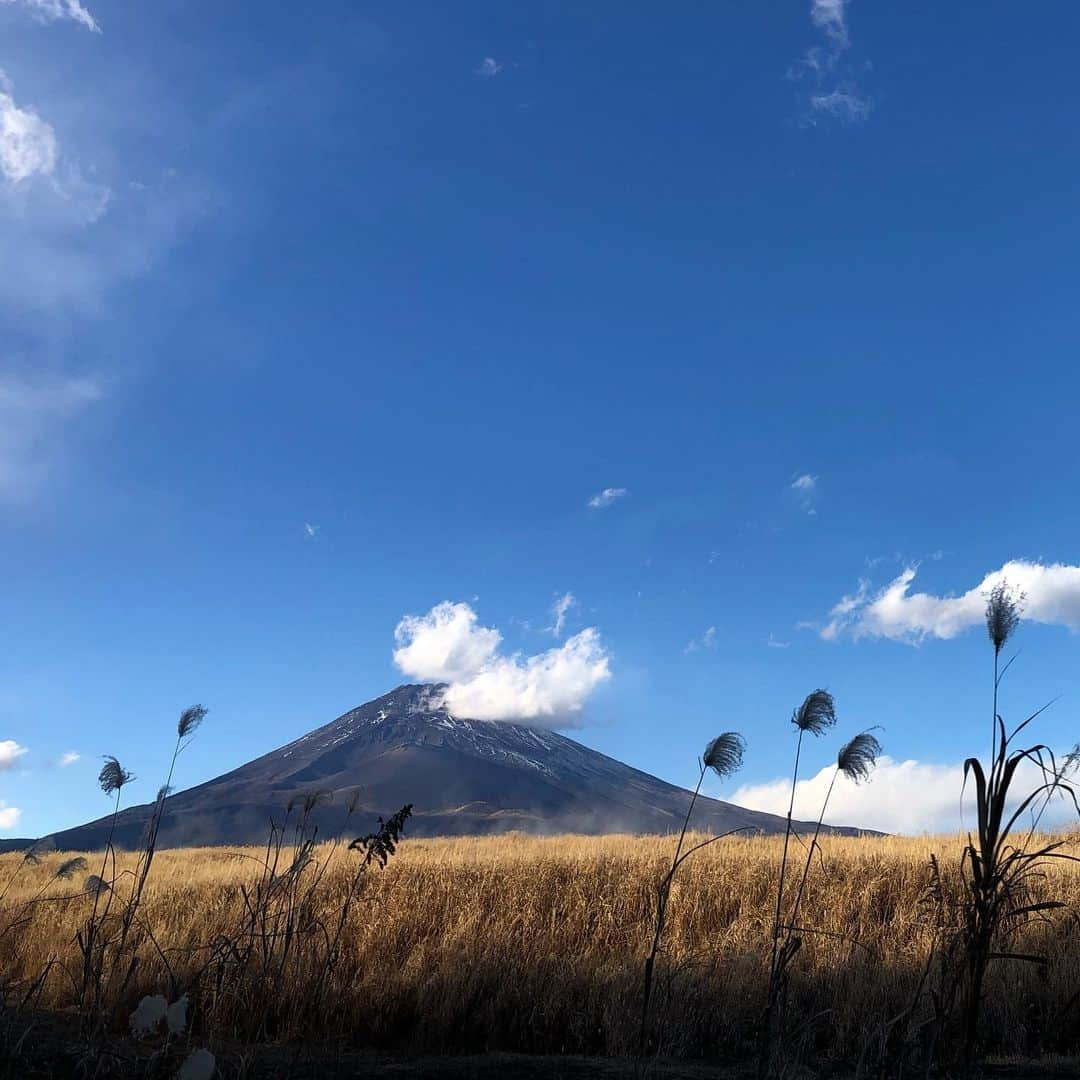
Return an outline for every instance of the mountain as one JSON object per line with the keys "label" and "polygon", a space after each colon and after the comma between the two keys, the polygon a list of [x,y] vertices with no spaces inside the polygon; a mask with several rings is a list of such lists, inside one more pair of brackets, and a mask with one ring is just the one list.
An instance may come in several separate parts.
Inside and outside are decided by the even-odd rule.
{"label": "mountain", "polygon": [[[438,687],[406,684],[283,747],[208,782],[168,797],[159,837],[160,846],[264,843],[271,819],[280,821],[289,803],[315,791],[332,796],[311,815],[325,837],[367,832],[377,813],[386,816],[408,802],[415,806],[407,833],[412,836],[487,834],[518,830],[533,833],[664,833],[680,828],[691,796],[687,791],[621,763],[558,733],[514,723],[478,721],[453,716],[439,702]],[[695,828],[720,832],[741,826],[765,834],[783,831],[783,818],[700,797],[693,818]],[[53,836],[60,850],[91,850],[105,844],[110,822],[108,816]],[[141,841],[153,807],[142,804],[120,812],[114,841],[121,847],[136,847]],[[347,804],[358,791],[357,814],[349,821]]]}

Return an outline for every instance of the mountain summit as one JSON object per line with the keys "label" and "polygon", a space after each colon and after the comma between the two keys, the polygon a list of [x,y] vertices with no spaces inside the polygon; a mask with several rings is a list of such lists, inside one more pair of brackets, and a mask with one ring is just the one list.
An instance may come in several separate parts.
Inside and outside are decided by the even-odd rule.
{"label": "mountain summit", "polygon": [[[271,820],[281,820],[289,803],[315,791],[331,796],[312,813],[324,838],[366,830],[373,815],[387,815],[406,803],[415,804],[408,834],[415,836],[487,834],[517,830],[540,834],[565,833],[666,833],[681,827],[691,793],[619,762],[555,732],[515,723],[470,720],[449,714],[435,685],[403,685],[294,741],[217,778],[168,798],[159,838],[161,846],[262,843]],[[693,817],[695,828],[717,832],[745,826],[758,833],[782,832],[783,818],[700,797]],[[55,835],[58,849],[86,851],[105,844],[109,817]],[[120,847],[138,846],[153,807],[143,804],[120,812],[115,840]],[[347,821],[349,801],[356,802],[357,818]]]}

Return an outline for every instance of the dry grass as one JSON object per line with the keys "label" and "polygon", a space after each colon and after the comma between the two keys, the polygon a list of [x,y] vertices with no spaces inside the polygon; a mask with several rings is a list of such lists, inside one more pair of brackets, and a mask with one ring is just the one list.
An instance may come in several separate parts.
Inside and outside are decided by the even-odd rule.
{"label": "dry grass", "polygon": [[[304,1035],[344,1035],[380,1048],[436,1052],[499,1051],[633,1055],[637,1039],[642,964],[651,936],[656,884],[670,867],[671,837],[512,837],[406,841],[387,869],[373,873],[349,919],[320,1013]],[[814,1055],[854,1061],[875,1044],[885,1023],[911,1002],[934,936],[934,918],[925,900],[930,852],[938,853],[949,890],[959,894],[960,837],[825,839],[822,866],[809,880],[801,922],[821,933],[807,935],[792,975],[790,1014],[799,1020],[793,1033]],[[782,840],[733,837],[690,859],[674,882],[653,1009],[666,1056],[731,1060],[751,1056],[766,994],[773,893]],[[255,881],[254,850],[194,849],[158,852],[140,913],[182,983],[208,959],[214,942],[238,923],[242,913],[241,887]],[[1077,1052],[1080,1032],[1074,997],[1080,987],[1080,938],[1059,917],[1025,928],[1017,949],[1046,954],[1050,967],[1005,963],[990,972],[983,1015],[991,1049],[1004,1053]],[[77,1000],[75,935],[93,901],[81,898],[35,905],[32,921],[0,939],[0,971],[30,981],[54,961],[40,998],[43,1006],[68,1009]],[[65,856],[55,854],[21,870],[0,911],[0,929],[37,893]],[[338,849],[320,894],[328,918],[340,910],[356,855]],[[1080,911],[1080,873],[1074,863],[1049,867],[1040,888]],[[164,964],[147,942],[130,997],[162,991]],[[219,1008],[207,1039],[228,1039],[232,1018]],[[192,991],[195,1023],[211,989],[205,977]],[[0,856],[0,888],[17,869],[19,856]],[[301,980],[276,988],[283,998],[312,992]],[[120,856],[120,865],[134,865],[136,856]]]}

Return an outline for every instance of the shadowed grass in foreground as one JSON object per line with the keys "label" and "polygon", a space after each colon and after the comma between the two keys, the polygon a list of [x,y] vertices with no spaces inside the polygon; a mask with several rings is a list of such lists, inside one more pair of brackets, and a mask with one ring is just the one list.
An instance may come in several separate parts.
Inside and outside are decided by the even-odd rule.
{"label": "shadowed grass in foreground", "polygon": [[[343,1038],[357,1045],[407,1052],[456,1053],[495,1051],[633,1056],[639,1036],[641,967],[655,918],[655,884],[670,868],[670,837],[505,837],[406,842],[386,869],[370,876],[344,927],[330,972],[294,973],[277,987],[281,1017],[304,1017],[297,1030],[276,1030],[274,1037]],[[790,980],[788,1009],[809,1058],[853,1063],[873,1057],[889,1021],[912,1004],[931,945],[940,933],[938,909],[927,901],[929,854],[937,852],[946,897],[961,899],[961,837],[830,839],[822,846],[823,869],[808,880],[802,900],[803,917],[822,932],[808,936]],[[752,1059],[767,981],[773,892],[784,839],[730,837],[685,863],[672,886],[652,1005],[661,1056],[729,1062]],[[157,945],[147,942],[124,1006],[133,1008],[143,994],[158,993],[167,977],[159,947],[179,983],[201,967],[218,936],[235,926],[258,874],[252,851],[195,850],[159,852],[141,903]],[[1076,987],[1080,985],[1080,941],[1056,923],[1033,923],[1023,928],[1014,948],[1046,956],[1048,966],[1002,965],[988,971],[981,1006],[989,1053],[1078,1052],[1080,1040]],[[15,979],[32,980],[53,960],[38,999],[40,1007],[65,1008],[77,1002],[77,988],[59,974],[62,963],[79,966],[73,937],[94,899],[42,905],[32,921],[3,939],[2,969]],[[205,986],[193,995],[192,1020],[204,1044],[218,1045],[246,1035],[249,1018],[198,999],[212,990]],[[320,891],[321,916],[332,921],[352,888],[353,856],[341,849],[332,854]],[[1080,872],[1062,860],[1031,884],[1033,901],[1044,895],[1080,905]],[[23,871],[3,902],[6,912],[37,893],[68,855],[53,854]],[[297,1007],[314,994],[314,979],[323,978],[318,1012]],[[12,873],[19,856],[0,858],[0,876]],[[117,865],[134,867],[137,857],[120,854]]]}

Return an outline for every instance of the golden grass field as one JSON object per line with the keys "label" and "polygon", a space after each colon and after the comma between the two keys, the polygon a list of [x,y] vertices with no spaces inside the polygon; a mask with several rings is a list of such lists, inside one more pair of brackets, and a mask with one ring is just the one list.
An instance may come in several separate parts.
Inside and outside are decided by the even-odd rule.
{"label": "golden grass field", "polygon": [[[349,1032],[369,1045],[408,1052],[448,1053],[494,1051],[628,1055],[635,1052],[643,959],[648,948],[657,882],[668,867],[674,842],[672,837],[507,837],[404,841],[386,870],[373,870],[343,934],[341,950],[324,985],[326,1033]],[[827,838],[809,883],[802,924],[811,930],[794,964],[789,1012],[801,1019],[796,1034],[818,1053],[854,1061],[880,1038],[885,1023],[909,1004],[935,936],[935,914],[925,901],[930,853],[937,853],[949,884],[955,888],[962,838]],[[781,839],[732,837],[694,855],[676,878],[656,995],[656,1018],[664,1056],[719,1060],[744,1058],[751,1052],[764,1001],[773,899]],[[992,972],[983,1018],[988,1049],[1002,1053],[1075,1052],[1080,1041],[1075,995],[1080,991],[1080,936],[1065,912],[1026,928],[1014,949],[1046,954],[1050,966],[1000,962]],[[162,850],[155,859],[141,917],[181,981],[241,915],[241,885],[253,882],[263,851],[218,849]],[[75,936],[93,901],[84,898],[33,904],[31,920],[0,939],[4,976],[29,981],[51,964],[40,1005],[60,1009],[72,1006]],[[18,872],[2,904],[5,923],[46,885],[64,855],[50,854],[38,865],[20,868],[19,855],[0,856],[0,887]],[[319,852],[333,860],[319,899],[328,916],[339,910],[356,854],[323,846]],[[1042,888],[1080,911],[1080,874],[1073,863],[1051,866]],[[130,996],[161,990],[163,963],[146,940]],[[312,992],[296,974],[274,989],[284,998]],[[81,881],[50,890],[53,894],[77,891]]]}

